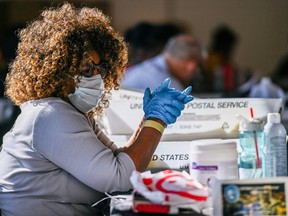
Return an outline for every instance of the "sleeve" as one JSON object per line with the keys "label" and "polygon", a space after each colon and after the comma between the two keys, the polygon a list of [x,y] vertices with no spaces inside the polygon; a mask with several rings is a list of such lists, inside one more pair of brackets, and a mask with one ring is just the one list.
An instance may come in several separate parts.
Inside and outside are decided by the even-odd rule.
{"label": "sleeve", "polygon": [[94,124],[93,128],[94,132],[101,143],[103,143],[106,147],[110,148],[114,155],[117,155],[121,150],[121,148],[118,148],[116,144],[112,141],[110,139],[100,128],[98,124],[95,121]]}
{"label": "sleeve", "polygon": [[122,152],[116,155],[99,140],[89,124],[88,120],[81,114],[75,110],[59,106],[61,107],[46,108],[39,113],[34,124],[33,137],[33,141],[32,145],[36,151],[61,168],[68,172],[83,183],[100,192],[127,191],[131,188],[130,177],[135,167],[134,163],[126,153]]}

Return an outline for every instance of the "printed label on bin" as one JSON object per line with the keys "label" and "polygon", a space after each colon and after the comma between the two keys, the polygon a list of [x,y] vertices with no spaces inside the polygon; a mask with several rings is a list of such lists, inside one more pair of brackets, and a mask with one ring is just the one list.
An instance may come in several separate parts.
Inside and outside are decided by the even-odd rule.
{"label": "printed label on bin", "polygon": [[197,165],[197,163],[193,162],[192,163],[192,169],[197,170],[205,171],[205,170],[209,171],[214,170],[218,170],[218,166],[208,165]]}

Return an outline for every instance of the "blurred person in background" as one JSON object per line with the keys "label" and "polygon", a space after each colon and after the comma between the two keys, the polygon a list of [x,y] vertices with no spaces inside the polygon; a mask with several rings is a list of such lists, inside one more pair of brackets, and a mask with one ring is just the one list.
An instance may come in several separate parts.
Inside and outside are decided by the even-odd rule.
{"label": "blurred person in background", "polygon": [[239,40],[237,33],[233,29],[226,25],[220,25],[212,32],[211,37],[210,43],[208,47],[207,53],[207,57],[205,58],[202,70],[202,74],[206,88],[202,90],[205,92],[220,93],[224,96],[233,96],[237,91],[239,87],[247,81],[251,77],[250,72],[242,70],[240,68],[234,61],[234,57]]}
{"label": "blurred person in background", "polygon": [[143,91],[147,86],[152,89],[155,89],[162,81],[168,77],[171,78],[171,87],[173,87],[182,90],[191,85],[191,81],[193,77],[198,71],[198,67],[202,60],[202,48],[200,43],[197,39],[192,36],[188,34],[179,34],[169,39],[162,52],[158,55],[152,58],[146,60],[136,65],[129,67],[124,76],[121,86],[123,88],[134,90],[138,90]]}
{"label": "blurred person in background", "polygon": [[279,59],[279,60],[275,68],[272,72],[272,78],[273,82],[277,83],[285,92],[288,92],[288,53]]}
{"label": "blurred person in background", "polygon": [[58,8],[50,8],[43,11],[40,17],[18,33],[20,39],[15,60],[11,64],[6,80],[6,94],[12,102],[21,107],[21,112],[11,130],[4,136],[2,148],[0,155],[0,208],[4,216],[21,215],[38,216],[89,215],[98,216],[103,215],[105,201],[94,207],[90,206],[105,197],[105,192],[127,191],[133,188],[129,178],[134,170],[141,172],[145,171],[160,140],[165,127],[176,122],[185,105],[194,98],[188,95],[191,90],[191,86],[182,92],[169,87],[170,83],[169,78],[161,83],[156,90],[152,92],[147,87],[143,99],[143,108],[145,115],[139,126],[124,148],[118,148],[99,127],[96,120],[101,116],[103,109],[109,105],[109,98],[111,90],[118,89],[127,63],[127,48],[123,37],[112,29],[109,18],[96,8],[90,8],[84,7],[76,10],[70,3],[66,3]]}
{"label": "blurred person in background", "polygon": [[251,98],[278,98],[282,99],[282,111],[284,110],[286,102],[286,96],[284,91],[281,87],[274,83],[273,82],[270,77],[268,77],[262,76],[257,83],[255,83],[252,85],[248,96]]}
{"label": "blurred person in background", "polygon": [[165,45],[169,39],[173,36],[180,34],[183,30],[175,24],[171,23],[155,24],[147,22],[140,22],[126,30],[125,35],[124,33],[125,39],[128,45],[128,55],[129,53],[128,62],[128,66],[133,66],[131,65],[137,64],[145,60],[153,57],[161,53]]}
{"label": "blurred person in background", "polygon": [[[282,56],[277,63],[275,68],[271,71],[271,76],[264,76],[258,72],[259,73],[254,73],[253,77],[246,83],[248,91],[248,97],[257,98],[281,98],[282,100],[282,111],[284,111],[286,106],[287,106],[287,101],[286,94],[288,90],[288,54],[287,54],[283,56]],[[285,111],[285,120],[287,120],[287,111]]]}

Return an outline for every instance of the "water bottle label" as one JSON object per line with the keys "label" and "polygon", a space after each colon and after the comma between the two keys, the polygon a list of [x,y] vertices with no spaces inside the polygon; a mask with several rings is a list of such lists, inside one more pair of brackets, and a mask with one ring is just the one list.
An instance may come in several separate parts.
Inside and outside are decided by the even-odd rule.
{"label": "water bottle label", "polygon": [[267,149],[265,159],[265,164],[264,175],[265,177],[282,176],[287,176],[287,157],[286,138],[284,137],[271,137],[270,140],[269,145],[270,149]]}

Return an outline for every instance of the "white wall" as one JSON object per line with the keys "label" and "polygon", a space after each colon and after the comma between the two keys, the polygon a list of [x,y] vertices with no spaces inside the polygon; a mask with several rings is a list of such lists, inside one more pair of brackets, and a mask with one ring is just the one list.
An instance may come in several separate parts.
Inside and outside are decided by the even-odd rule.
{"label": "white wall", "polygon": [[229,25],[239,34],[240,40],[236,57],[236,61],[243,66],[248,66],[255,70],[259,71],[263,74],[269,74],[276,64],[281,56],[288,51],[288,0],[191,0],[110,0],[112,22],[115,28],[122,32],[139,21],[144,21],[159,22],[169,20],[175,20],[182,21],[188,25],[191,30],[205,45],[208,43],[211,31],[219,24],[224,23]]}

